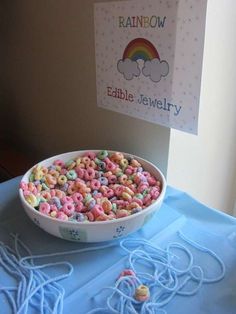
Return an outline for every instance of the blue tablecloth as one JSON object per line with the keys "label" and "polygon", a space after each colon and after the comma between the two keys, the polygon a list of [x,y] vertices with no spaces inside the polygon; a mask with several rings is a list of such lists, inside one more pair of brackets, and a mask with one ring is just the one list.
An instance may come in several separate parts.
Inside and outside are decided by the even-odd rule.
{"label": "blue tablecloth", "polygon": [[[226,273],[224,279],[216,283],[204,285],[198,293],[192,297],[176,296],[165,308],[168,314],[236,314],[236,219],[219,211],[206,207],[185,193],[172,188],[168,187],[163,205],[160,210],[141,230],[129,236],[133,238],[145,238],[163,247],[171,241],[179,241],[177,231],[180,230],[191,239],[212,250],[222,259],[226,267]],[[126,264],[126,257],[117,240],[117,245],[102,250],[54,258],[53,261],[66,260],[73,264],[74,268],[73,275],[59,283],[65,288],[66,293],[64,301],[64,313],[77,314],[84,314],[94,307],[95,301],[92,297],[104,286],[113,285],[120,271],[124,269]],[[32,250],[33,254],[40,254],[64,251],[94,246],[94,244],[79,243],[69,242],[52,236],[46,233],[34,224],[25,214],[18,198],[18,186],[20,177],[0,184],[0,241],[9,242],[9,233],[14,232],[20,234],[21,238]],[[11,313],[10,307],[0,293],[0,313],[5,314]],[[214,267],[208,257],[201,254],[198,262],[214,272]],[[6,275],[0,267],[0,285],[5,285]]]}

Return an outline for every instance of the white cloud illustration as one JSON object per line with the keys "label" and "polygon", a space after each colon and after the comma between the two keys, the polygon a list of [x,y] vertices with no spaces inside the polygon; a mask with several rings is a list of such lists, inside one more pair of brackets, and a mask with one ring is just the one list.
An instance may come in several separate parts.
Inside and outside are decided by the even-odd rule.
{"label": "white cloud illustration", "polygon": [[118,61],[117,66],[118,71],[123,74],[125,79],[128,80],[134,79],[133,78],[134,76],[138,77],[139,76],[141,72],[139,68],[138,63],[135,61],[130,60],[132,59],[127,58],[123,60],[122,59]]}
{"label": "white cloud illustration", "polygon": [[150,78],[153,82],[158,82],[160,81],[162,76],[167,76],[167,75],[169,72],[169,66],[167,62],[163,60],[163,61],[158,60],[160,59],[155,58],[154,59],[146,61],[142,70],[143,75]]}

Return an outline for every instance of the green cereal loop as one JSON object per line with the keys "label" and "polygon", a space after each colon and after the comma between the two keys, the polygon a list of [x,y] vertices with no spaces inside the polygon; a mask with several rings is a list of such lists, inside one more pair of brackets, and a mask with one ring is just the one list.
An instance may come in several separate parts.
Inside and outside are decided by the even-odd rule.
{"label": "green cereal loop", "polygon": [[108,152],[105,150],[103,150],[99,152],[97,156],[98,156],[98,158],[102,160],[106,158],[108,156]]}
{"label": "green cereal loop", "polygon": [[118,204],[114,203],[112,205],[112,211],[116,213],[117,209],[117,205]]}
{"label": "green cereal loop", "polygon": [[42,183],[42,189],[45,190],[50,190],[50,188],[44,183]]}
{"label": "green cereal loop", "polygon": [[142,195],[145,196],[149,193],[148,189],[146,189],[144,190]]}
{"label": "green cereal loop", "polygon": [[34,180],[34,174],[32,172],[29,177],[29,182],[33,182]]}
{"label": "green cereal loop", "polygon": [[119,172],[115,174],[117,175],[115,176],[119,177],[123,175],[125,173],[121,172]]}
{"label": "green cereal loop", "polygon": [[99,165],[101,162],[101,160],[97,158],[95,158],[94,162],[95,160],[95,164]]}
{"label": "green cereal loop", "polygon": [[44,197],[40,196],[39,199],[39,204],[43,202],[47,202],[47,201]]}
{"label": "green cereal loop", "polygon": [[93,196],[89,193],[85,196],[84,201],[85,205],[92,197]]}
{"label": "green cereal loop", "polygon": [[75,161],[72,159],[68,161],[65,163],[66,168],[67,168]]}
{"label": "green cereal loop", "polygon": [[135,197],[139,199],[143,199],[144,196],[140,193],[136,194]]}
{"label": "green cereal loop", "polygon": [[70,170],[66,173],[66,177],[70,180],[75,180],[77,178],[77,174],[76,174],[75,170]]}
{"label": "green cereal loop", "polygon": [[125,166],[120,166],[123,172],[124,173],[127,167]]}
{"label": "green cereal loop", "polygon": [[44,176],[39,180],[40,182],[41,183],[45,182],[45,176]]}

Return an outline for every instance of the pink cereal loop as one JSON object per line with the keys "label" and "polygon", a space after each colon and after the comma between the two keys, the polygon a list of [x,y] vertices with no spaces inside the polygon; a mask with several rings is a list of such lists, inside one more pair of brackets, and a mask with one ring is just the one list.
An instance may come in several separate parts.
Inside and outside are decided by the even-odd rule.
{"label": "pink cereal loop", "polygon": [[104,196],[110,198],[114,196],[114,191],[110,188],[107,189],[103,192]]}
{"label": "pink cereal loop", "polygon": [[111,184],[115,184],[117,181],[117,177],[116,176],[112,174],[113,175],[108,176],[108,182]]}
{"label": "pink cereal loop", "polygon": [[92,152],[93,151],[89,151],[87,152],[83,155],[91,159],[92,160],[94,160],[96,157],[96,153]]}
{"label": "pink cereal loop", "polygon": [[157,182],[155,178],[151,176],[150,175],[147,179],[148,182],[150,186],[155,186]]}
{"label": "pink cereal loop", "polygon": [[94,190],[99,190],[101,186],[100,180],[99,182],[97,179],[93,179],[90,184],[91,189]]}
{"label": "pink cereal loop", "polygon": [[82,179],[84,178],[85,171],[86,170],[80,167],[76,167],[75,170],[79,178]]}
{"label": "pink cereal loop", "polygon": [[86,215],[87,216],[89,221],[94,221],[94,216],[92,212],[90,211],[91,212],[87,212]]}
{"label": "pink cereal loop", "polygon": [[26,183],[22,181],[20,183],[20,187],[23,191],[27,191],[28,190],[28,186],[27,183]]}
{"label": "pink cereal loop", "polygon": [[55,160],[53,163],[53,165],[62,167],[62,169],[65,165],[64,161],[57,159],[59,160]]}
{"label": "pink cereal loop", "polygon": [[144,192],[144,189],[145,191],[148,187],[148,185],[146,184],[141,184],[143,183],[139,184],[138,188],[137,189],[138,193],[140,193]]}
{"label": "pink cereal loop", "polygon": [[60,220],[67,221],[68,220],[68,216],[62,211],[58,211],[56,215],[56,218]]}
{"label": "pink cereal loop", "polygon": [[63,206],[65,204],[68,203],[73,203],[73,201],[72,197],[68,196],[65,196],[61,198],[61,202]]}
{"label": "pink cereal loop", "polygon": [[77,203],[82,201],[83,199],[83,197],[81,193],[77,192],[75,193],[71,196],[74,202]]}
{"label": "pink cereal loop", "polygon": [[64,203],[63,207],[62,205],[62,210],[68,217],[72,216],[75,211],[75,207],[73,203],[71,202],[67,202],[69,203]]}
{"label": "pink cereal loop", "polygon": [[44,214],[48,215],[49,214],[51,209],[50,210],[50,205],[46,202],[41,202],[39,206],[39,211]]}
{"label": "pink cereal loop", "polygon": [[108,162],[106,165],[106,170],[111,171],[115,170],[117,166],[112,162]]}
{"label": "pink cereal loop", "polygon": [[91,167],[90,167],[85,171],[84,176],[85,180],[90,181],[95,178],[95,170]]}
{"label": "pink cereal loop", "polygon": [[99,205],[95,205],[90,212],[92,213],[94,218],[96,219],[98,216],[103,214],[104,212],[104,211],[103,207]]}
{"label": "pink cereal loop", "polygon": [[78,212],[82,212],[84,208],[85,209],[87,210],[86,206],[85,208],[82,202],[81,201],[77,201],[75,205],[75,211]]}

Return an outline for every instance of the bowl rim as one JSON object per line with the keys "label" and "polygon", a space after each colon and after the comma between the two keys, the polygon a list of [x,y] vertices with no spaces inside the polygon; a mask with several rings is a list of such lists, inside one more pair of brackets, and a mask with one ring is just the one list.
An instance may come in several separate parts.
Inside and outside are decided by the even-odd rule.
{"label": "bowl rim", "polygon": [[[144,214],[151,210],[158,202],[160,203],[164,198],[166,191],[167,183],[165,177],[160,169],[155,165],[151,162],[143,158],[133,154],[119,151],[115,151],[106,149],[109,153],[113,153],[118,152],[123,154],[127,156],[133,157],[138,159],[142,162],[143,161],[148,164],[156,170],[157,170],[160,176],[162,188],[160,194],[156,200],[152,204],[145,208],[141,211],[132,215],[115,219],[103,221],[91,221],[93,222],[85,221],[80,222],[76,221],[66,221],[51,217],[44,214],[38,211],[33,207],[27,203],[24,197],[22,188],[19,188],[19,194],[21,202],[25,204],[29,210],[33,212],[36,215],[38,215],[44,219],[61,224],[69,225],[84,226],[94,226],[110,224],[115,224],[113,223],[128,221]],[[51,160],[55,160],[63,156],[74,154],[79,153],[77,154],[82,154],[86,152],[99,152],[105,149],[90,149],[88,150],[79,150],[58,154],[45,159],[35,164],[29,169],[25,172],[21,179],[20,183],[23,182],[25,177],[29,177],[29,175],[35,166],[39,165],[42,163],[48,162]],[[25,208],[24,209],[26,212]]]}

